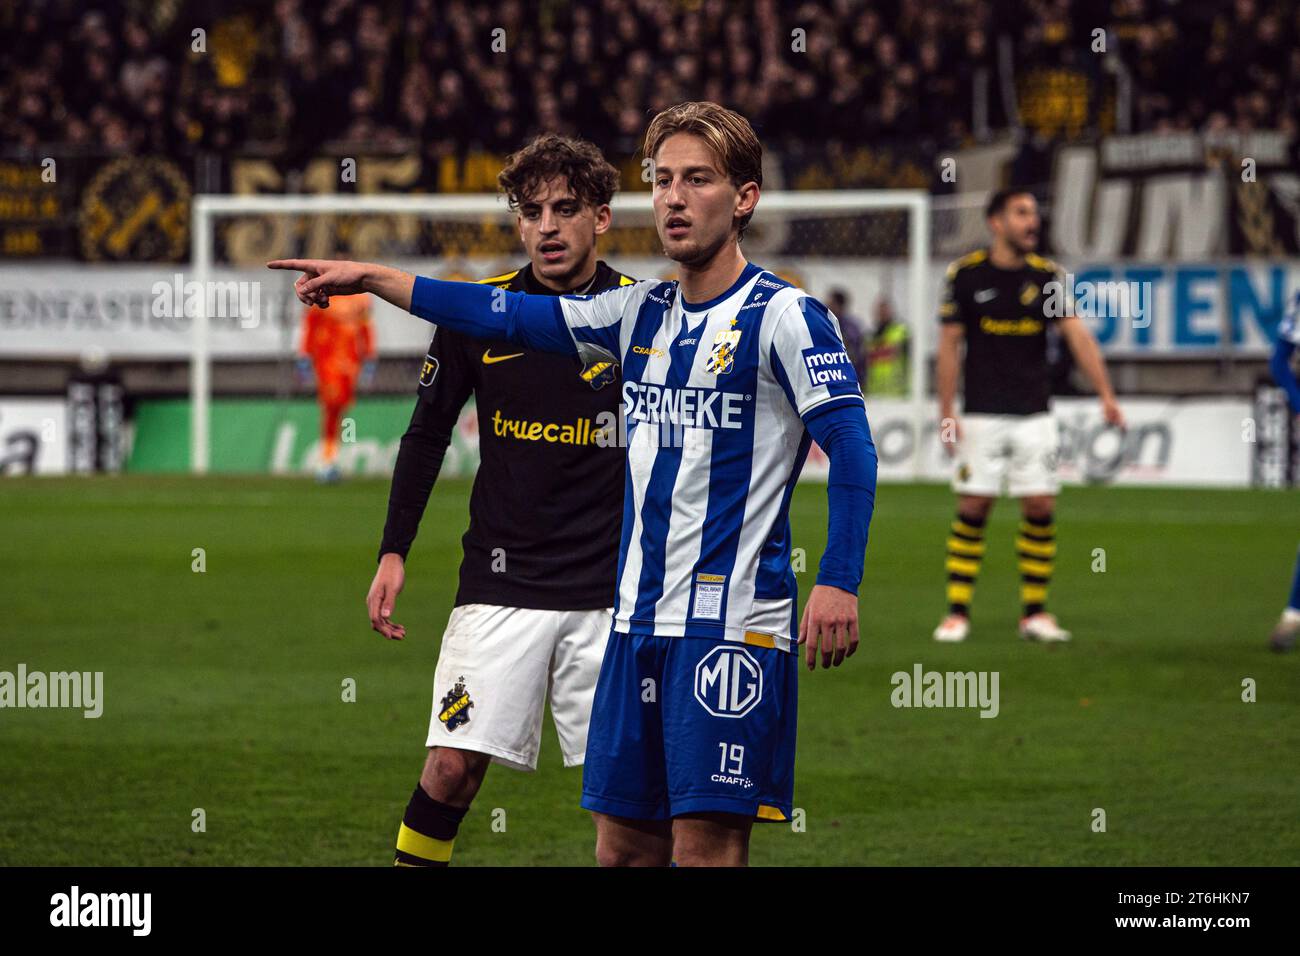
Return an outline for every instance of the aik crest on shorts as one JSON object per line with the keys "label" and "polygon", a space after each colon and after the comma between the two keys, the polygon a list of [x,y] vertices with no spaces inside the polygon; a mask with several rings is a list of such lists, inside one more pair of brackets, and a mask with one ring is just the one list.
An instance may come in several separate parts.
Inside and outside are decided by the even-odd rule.
{"label": "aik crest on shorts", "polygon": [[705,366],[705,372],[709,374],[725,374],[731,371],[734,365],[735,354],[742,332],[737,329],[724,329],[717,333],[710,353]]}
{"label": "aik crest on shorts", "polygon": [[453,732],[459,727],[469,722],[470,718],[469,711],[474,705],[465,687],[464,678],[460,677],[451,690],[442,698],[438,718],[446,727],[449,732]]}

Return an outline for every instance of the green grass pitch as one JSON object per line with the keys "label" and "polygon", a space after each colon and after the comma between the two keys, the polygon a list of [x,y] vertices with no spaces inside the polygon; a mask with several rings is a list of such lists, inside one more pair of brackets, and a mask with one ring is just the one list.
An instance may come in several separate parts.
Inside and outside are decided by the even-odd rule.
{"label": "green grass pitch", "polygon": [[[863,646],[840,670],[802,673],[795,805],[804,811],[804,831],[771,823],[755,830],[754,865],[1295,864],[1300,858],[1300,655],[1271,655],[1264,640],[1282,605],[1300,530],[1300,498],[1287,493],[1067,488],[1057,509],[1059,552],[1051,606],[1076,636],[1069,647],[1030,645],[1018,640],[1013,503],[1001,502],[992,522],[969,642],[939,647],[928,636],[943,611],[943,548],[953,500],[942,486],[880,487],[861,599]],[[5,479],[0,494],[0,669],[104,671],[105,708],[97,721],[70,710],[0,710],[0,864],[388,865],[398,821],[422,763],[437,644],[452,604],[469,484],[444,481],[435,489],[395,617],[410,628],[405,643],[387,643],[369,630],[363,607],[386,503],[386,483],[362,480],[331,488],[285,478]],[[581,771],[563,769],[549,725],[536,774],[493,768],[457,842],[456,862],[465,865],[593,864],[593,825],[578,805]],[[918,663],[926,669],[1000,672],[1000,715],[982,720],[975,710],[893,708],[890,675]],[[807,595],[824,540],[825,491],[807,484],[793,498],[794,543],[809,554],[800,589]],[[356,679],[357,702],[342,702],[342,681]],[[205,549],[206,573],[191,571],[194,548]],[[1106,832],[1092,832],[1094,808],[1105,810]],[[1255,681],[1257,702],[1242,702],[1244,679]],[[195,808],[206,813],[206,832],[191,831]],[[1105,549],[1105,573],[1091,570],[1097,548]]]}

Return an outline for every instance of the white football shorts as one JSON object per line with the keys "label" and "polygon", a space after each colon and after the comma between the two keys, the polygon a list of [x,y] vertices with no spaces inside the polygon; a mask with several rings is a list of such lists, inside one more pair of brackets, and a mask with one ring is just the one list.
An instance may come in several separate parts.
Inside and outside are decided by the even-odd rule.
{"label": "white football shorts", "polygon": [[1050,411],[1028,415],[967,414],[959,418],[961,436],[956,448],[953,488],[958,494],[998,497],[1005,492],[1013,497],[1037,495],[1056,495],[1059,490],[1057,467],[1059,438],[1057,421]]}
{"label": "white football shorts", "polygon": [[490,755],[495,763],[518,769],[535,770],[542,731],[544,707],[548,694],[565,767],[583,764],[594,692],[612,622],[612,609],[561,611],[469,604],[453,608],[442,642],[435,672],[432,713],[427,745],[475,751]]}

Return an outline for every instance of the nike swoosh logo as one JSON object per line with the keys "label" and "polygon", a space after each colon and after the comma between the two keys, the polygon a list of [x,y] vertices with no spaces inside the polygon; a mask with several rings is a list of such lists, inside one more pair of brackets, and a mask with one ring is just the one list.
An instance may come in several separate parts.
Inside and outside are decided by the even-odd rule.
{"label": "nike swoosh logo", "polygon": [[497,356],[492,356],[489,349],[484,352],[482,359],[483,364],[489,365],[515,358],[523,356],[526,353],[515,353],[507,355]]}

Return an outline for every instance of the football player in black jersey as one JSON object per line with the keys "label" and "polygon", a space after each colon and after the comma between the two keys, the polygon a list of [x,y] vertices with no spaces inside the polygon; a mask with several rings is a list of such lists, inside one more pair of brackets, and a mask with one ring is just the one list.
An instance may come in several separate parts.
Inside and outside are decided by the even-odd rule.
{"label": "football player in black jersey", "polygon": [[[1035,197],[1027,190],[1011,188],[995,192],[986,209],[991,244],[954,262],[947,272],[946,291],[940,309],[941,330],[936,370],[940,407],[940,435],[956,466],[953,486],[958,496],[957,514],[947,541],[948,613],[932,636],[939,641],[962,641],[969,634],[969,608],[985,548],[983,530],[996,498],[1005,491],[1021,501],[1021,519],[1016,543],[1023,609],[1019,630],[1023,639],[1065,642],[1070,636],[1045,609],[1056,546],[1053,514],[1058,485],[1056,470],[1058,444],[1057,423],[1049,411],[1050,369],[1047,354],[1048,328],[1053,322],[1078,365],[1099,394],[1106,423],[1123,428],[1124,424],[1098,345],[1084,322],[1073,314],[1071,291],[1056,264],[1036,254],[1041,221]],[[962,416],[956,416],[954,404],[959,368],[964,382]]]}
{"label": "football player in black jersey", "polygon": [[[475,395],[481,461],[473,485],[457,595],[437,662],[426,764],[398,831],[397,865],[446,866],[458,827],[493,761],[517,769],[535,769],[548,690],[565,766],[582,765],[594,691],[610,626],[622,519],[625,452],[617,443],[618,369],[608,362],[582,367],[575,358],[530,351],[508,342],[487,342],[437,329],[420,372],[417,402],[396,461],[378,568],[366,602],[373,629],[388,638],[401,640],[406,629],[392,620],[396,598],[403,588],[406,558],[464,403]],[[610,202],[618,185],[618,173],[590,142],[545,134],[511,156],[498,181],[514,212],[529,265],[483,281],[506,290],[552,295],[596,293],[633,282],[597,259],[596,241],[611,225]]]}

